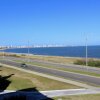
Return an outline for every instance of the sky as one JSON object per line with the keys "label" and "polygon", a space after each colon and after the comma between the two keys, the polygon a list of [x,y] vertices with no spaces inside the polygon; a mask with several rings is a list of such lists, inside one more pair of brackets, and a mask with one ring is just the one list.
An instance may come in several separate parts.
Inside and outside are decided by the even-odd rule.
{"label": "sky", "polygon": [[56,45],[54,44],[63,45],[85,45],[86,36],[88,45],[100,45],[100,0],[0,0],[0,45],[27,45],[28,40],[30,43],[30,45],[38,45],[49,44]]}

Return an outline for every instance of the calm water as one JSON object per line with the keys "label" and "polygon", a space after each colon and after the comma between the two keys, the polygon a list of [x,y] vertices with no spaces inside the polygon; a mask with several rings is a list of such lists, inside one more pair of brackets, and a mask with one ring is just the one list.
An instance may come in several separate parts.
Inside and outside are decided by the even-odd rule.
{"label": "calm water", "polygon": [[[56,56],[60,56],[75,57],[85,57],[85,47],[83,46],[79,46],[75,47],[50,47],[46,48],[48,47],[44,48],[30,48],[29,50],[30,54],[41,55],[45,55]],[[100,58],[100,46],[88,46],[88,57],[96,58]],[[18,49],[8,49],[4,51],[6,52],[21,53],[27,53],[28,52],[28,48],[22,48]]]}

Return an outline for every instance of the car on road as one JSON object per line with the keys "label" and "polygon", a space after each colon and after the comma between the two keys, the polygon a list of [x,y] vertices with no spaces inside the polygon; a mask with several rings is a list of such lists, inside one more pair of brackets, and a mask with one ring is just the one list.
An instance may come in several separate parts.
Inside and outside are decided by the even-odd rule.
{"label": "car on road", "polygon": [[27,67],[27,66],[24,62],[23,64],[22,62],[21,67]]}

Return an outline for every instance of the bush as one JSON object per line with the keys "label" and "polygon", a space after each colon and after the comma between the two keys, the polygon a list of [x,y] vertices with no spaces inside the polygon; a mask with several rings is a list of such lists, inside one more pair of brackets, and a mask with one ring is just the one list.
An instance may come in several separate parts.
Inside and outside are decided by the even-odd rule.
{"label": "bush", "polygon": [[[100,61],[98,60],[88,59],[88,66],[99,67],[100,69]],[[84,60],[76,60],[78,61],[74,62],[74,64],[81,65],[86,65],[86,61]]]}
{"label": "bush", "polygon": [[74,64],[81,65],[85,65],[86,61],[85,63],[85,60],[76,60],[78,61],[74,62]]}

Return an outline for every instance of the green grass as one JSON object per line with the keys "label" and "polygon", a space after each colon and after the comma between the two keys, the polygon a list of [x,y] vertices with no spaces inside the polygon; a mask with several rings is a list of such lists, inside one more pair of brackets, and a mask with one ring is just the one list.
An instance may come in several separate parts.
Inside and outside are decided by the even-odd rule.
{"label": "green grass", "polygon": [[11,81],[11,83],[7,89],[9,90],[13,90],[11,89],[16,90],[17,89],[18,90],[28,88],[30,88],[34,86],[32,82],[30,81],[32,80],[21,78],[20,76],[20,78],[15,76],[13,78],[12,76],[9,80]]}
{"label": "green grass", "polygon": [[6,88],[12,90],[17,90],[29,88],[33,88],[35,87],[39,90],[53,90],[62,89],[66,89],[79,88],[79,87],[74,85],[65,83],[63,82],[58,81],[43,77],[33,74],[31,74],[21,71],[10,68],[4,67],[0,67],[0,71],[1,69],[0,74],[2,76],[7,76],[13,74],[15,74],[6,80],[12,81],[11,82],[10,85]]}
{"label": "green grass", "polygon": [[71,96],[58,97],[54,98],[54,100],[100,100],[100,94],[95,94],[91,95],[83,95]]}

